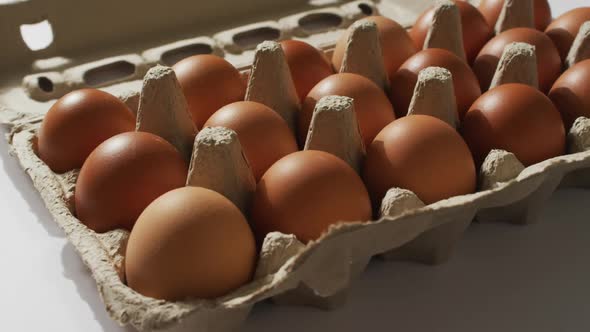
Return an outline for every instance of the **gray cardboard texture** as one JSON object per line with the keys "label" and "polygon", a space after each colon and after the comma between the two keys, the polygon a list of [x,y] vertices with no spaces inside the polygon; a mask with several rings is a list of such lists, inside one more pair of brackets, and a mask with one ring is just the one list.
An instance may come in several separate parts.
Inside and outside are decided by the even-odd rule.
{"label": "gray cardboard texture", "polygon": [[[0,120],[11,128],[8,138],[13,153],[32,180],[49,210],[92,273],[107,310],[113,319],[123,325],[131,325],[141,331],[230,331],[242,323],[255,303],[268,299],[280,304],[295,304],[331,308],[345,300],[348,286],[365,268],[372,256],[383,254],[385,258],[437,263],[449,259],[454,245],[474,218],[484,221],[532,222],[540,207],[565,177],[565,185],[590,186],[590,119],[579,118],[568,136],[569,154],[522,169],[508,152],[498,151],[491,155],[480,173],[480,192],[448,199],[425,207],[410,191],[394,188],[389,192],[381,209],[383,216],[379,221],[335,225],[318,241],[304,245],[291,235],[272,233],[265,239],[254,281],[219,299],[170,302],[144,297],[124,284],[123,257],[128,233],[121,229],[97,235],[72,215],[72,201],[77,171],[56,175],[35,154],[35,135],[43,116],[54,99],[74,89],[87,86],[88,71],[102,65],[131,64],[133,69],[126,77],[97,84],[125,101],[143,119],[181,115],[186,111],[175,80],[167,76],[167,68],[156,68],[146,79],[143,92],[141,80],[150,67],[174,58],[171,51],[179,47],[180,52],[206,51],[224,56],[239,68],[247,70],[255,57],[261,61],[259,69],[255,70],[249,83],[250,95],[284,105],[287,111],[295,107],[289,82],[274,82],[286,95],[268,97],[262,89],[278,74],[261,62],[266,58],[281,64],[280,54],[254,55],[258,36],[281,38],[297,37],[328,51],[345,28],[371,8],[408,26],[431,0],[395,1],[391,0],[339,2],[313,6],[305,1],[239,1],[223,0],[207,3],[184,0],[169,2],[150,1],[151,7],[137,0],[123,2],[111,0],[91,3],[68,0],[16,2],[0,6],[0,43],[15,46],[3,49],[0,55],[0,67],[6,73],[0,85]],[[240,203],[247,198],[251,176],[247,162],[241,158],[239,141],[231,140],[231,132],[216,133],[203,131],[195,139],[189,184],[206,182],[207,156],[198,154],[210,148],[209,156],[218,156],[218,162],[236,164],[236,179],[230,183],[211,182]],[[49,17],[56,36],[53,46],[38,53],[28,50],[18,35],[18,25],[37,21]],[[184,147],[192,129],[171,121],[169,125],[178,127],[178,132],[163,131],[155,125],[141,124]],[[311,31],[308,25],[320,13],[332,24]],[[167,91],[171,98],[157,96],[155,90]],[[324,149],[335,148],[324,142],[313,141]],[[336,106],[346,106],[346,100],[333,99]],[[105,29],[101,20],[109,17],[110,29]],[[157,105],[170,105],[169,112],[163,112]],[[346,116],[334,116],[332,121],[346,121]],[[66,64],[60,59],[40,60],[57,56],[66,57]],[[288,72],[281,71],[282,79],[290,80]],[[212,135],[212,144],[199,141]],[[93,15],[70,16],[82,11]],[[186,31],[206,31],[198,36]],[[349,142],[355,153],[360,149],[353,143]],[[331,112],[319,106],[316,112]],[[318,137],[332,137],[329,131]],[[226,142],[218,134],[230,137]],[[317,119],[317,130],[323,130]],[[220,13],[221,6],[229,10]]]}

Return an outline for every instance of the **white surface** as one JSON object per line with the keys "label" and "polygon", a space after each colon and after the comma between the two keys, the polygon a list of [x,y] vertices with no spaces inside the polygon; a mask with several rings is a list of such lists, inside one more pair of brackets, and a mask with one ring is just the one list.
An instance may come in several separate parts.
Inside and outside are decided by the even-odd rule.
{"label": "white surface", "polygon": [[[281,307],[265,303],[255,308],[242,331],[385,331],[416,332],[421,331],[490,332],[503,331],[567,332],[590,331],[590,191],[568,190],[556,193],[544,210],[542,220],[536,225],[522,227],[500,224],[474,224],[461,241],[451,262],[435,267],[406,263],[387,263],[375,260],[353,288],[346,306],[330,312],[309,308]],[[0,331],[59,331],[63,332],[130,331],[119,327],[109,318],[99,297],[93,279],[48,213],[26,175],[7,152],[8,147],[3,137],[0,141],[1,166],[0,171],[0,209],[1,221],[0,260],[2,264],[0,279]],[[570,8],[590,4],[588,0],[552,1],[555,17]]]}

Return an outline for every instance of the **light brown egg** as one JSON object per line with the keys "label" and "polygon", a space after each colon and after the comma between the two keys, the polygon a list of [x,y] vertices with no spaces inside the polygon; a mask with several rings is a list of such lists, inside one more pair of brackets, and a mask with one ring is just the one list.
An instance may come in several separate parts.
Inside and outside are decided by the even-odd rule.
{"label": "light brown egg", "polygon": [[298,150],[297,142],[294,135],[286,123],[280,115],[268,107],[259,103],[247,101],[243,101],[226,105],[212,115],[203,127],[225,127],[234,130],[237,134],[245,155],[249,162],[256,180],[258,180],[271,165],[278,160],[286,155]]}
{"label": "light brown egg", "polygon": [[135,129],[135,117],[129,108],[120,100],[111,94],[95,89],[80,89],[67,94],[55,102],[44,117],[38,136],[38,155],[54,172],[61,173],[74,169],[80,168],[90,153],[101,143],[112,136]]}
{"label": "light brown egg", "polygon": [[75,208],[77,216],[85,225],[97,232],[104,232],[119,228],[131,230],[137,218],[147,205],[161,195],[171,190],[185,185],[187,174],[187,165],[183,158],[171,144],[156,135],[144,132],[129,132],[117,135],[100,144],[89,156],[80,171],[75,190]]}
{"label": "light brown egg", "polygon": [[590,7],[581,7],[569,11],[556,18],[547,28],[545,32],[554,42],[558,49],[562,60],[565,61],[566,58],[582,24],[590,20]]}
{"label": "light brown egg", "polygon": [[[471,64],[481,49],[492,36],[492,29],[488,24],[485,19],[476,7],[465,1],[454,1],[460,11],[463,35],[464,48],[469,63]],[[410,31],[410,35],[417,49],[422,50],[429,30],[432,24],[434,12],[434,7],[430,7],[419,17]]]}
{"label": "light brown egg", "polygon": [[456,98],[459,118],[462,118],[473,102],[482,94],[478,83],[477,78],[469,66],[460,58],[454,54],[446,50],[440,49],[426,49],[416,54],[406,61],[398,71],[391,79],[391,99],[398,117],[406,116],[413,95],[420,71],[432,66],[445,68],[449,70],[453,77],[453,82]]}
{"label": "light brown egg", "polygon": [[196,55],[185,59],[172,66],[174,70],[182,88],[188,104],[193,120],[198,128],[201,129],[208,118],[221,107],[234,102],[243,100],[245,95],[246,85],[239,71],[228,62],[222,58],[214,55]]}
{"label": "light brown egg", "polygon": [[[400,25],[396,22],[386,17],[380,16],[372,16],[361,19],[361,21],[369,21],[374,22],[377,26],[380,38],[383,57],[386,71],[390,78],[405,61],[417,51],[407,31]],[[346,43],[350,32],[348,31],[341,36],[336,45],[333,55],[332,62],[335,69],[339,71],[341,67],[346,47]]]}
{"label": "light brown egg", "polygon": [[549,96],[562,115],[566,129],[569,130],[577,118],[582,116],[590,118],[590,59],[578,63],[566,71],[555,83],[550,91]]}
{"label": "light brown egg", "polygon": [[151,203],[140,216],[130,235],[126,251],[125,267],[127,283],[131,288],[144,295],[155,298],[176,301],[192,298],[215,298],[225,295],[250,281],[256,264],[256,249],[254,237],[246,219],[235,205],[219,193],[200,187],[183,187],[166,193]]}
{"label": "light brown egg", "polygon": [[348,73],[339,73],[328,77],[320,82],[310,91],[303,104],[298,119],[298,137],[300,146],[304,145],[316,103],[323,97],[333,95],[344,96],[353,98],[354,102],[354,106],[362,137],[365,145],[369,144],[381,129],[395,119],[395,114],[392,105],[382,89],[370,80],[360,75]]}
{"label": "light brown egg", "polygon": [[[544,31],[549,24],[551,23],[552,17],[551,9],[548,0],[534,0],[534,15],[535,27],[537,30]],[[479,5],[479,9],[491,27],[495,27],[503,6],[504,4],[504,0],[482,0]]]}
{"label": "light brown egg", "polygon": [[284,53],[300,100],[303,101],[309,92],[318,82],[334,73],[332,65],[326,57],[317,49],[311,45],[301,41],[293,40],[285,40],[280,43]]}
{"label": "light brown egg", "polygon": [[521,84],[503,84],[482,95],[473,105],[465,117],[462,126],[462,133],[472,152],[477,163],[481,164],[492,149],[502,149],[513,153],[524,165],[528,166],[565,153],[565,129],[559,113],[549,98],[539,91],[529,86]]}
{"label": "light brown egg", "polygon": [[363,178],[371,196],[373,203],[377,208],[388,190],[395,187],[410,190],[416,194],[426,205],[455,196],[472,193],[476,190],[476,171],[473,159],[468,147],[456,130],[444,122],[434,117],[423,115],[412,115],[396,120],[383,129],[368,148],[363,171]]}
{"label": "light brown egg", "polygon": [[331,225],[343,222],[369,221],[372,214],[370,200],[366,189],[360,178],[354,170],[341,159],[331,154],[320,151],[308,150],[294,153],[283,158],[273,165],[263,176],[259,182],[253,201],[253,205],[250,220],[258,241],[262,242],[267,233],[277,231],[287,234],[293,234],[304,243],[319,238]]}
{"label": "light brown egg", "polygon": [[505,47],[514,42],[523,42],[535,46],[538,65],[539,88],[544,92],[548,91],[561,72],[562,65],[557,48],[544,33],[534,29],[526,28],[515,28],[503,32],[495,37],[486,44],[477,57],[473,65],[473,69],[478,78],[483,91],[487,91],[493,78],[495,72],[499,61],[504,51]]}

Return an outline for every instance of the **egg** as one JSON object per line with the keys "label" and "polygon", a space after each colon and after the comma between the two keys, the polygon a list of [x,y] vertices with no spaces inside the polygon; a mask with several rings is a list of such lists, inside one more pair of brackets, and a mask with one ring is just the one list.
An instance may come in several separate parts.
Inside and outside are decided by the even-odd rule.
{"label": "egg", "polygon": [[130,109],[120,100],[111,94],[95,89],[81,89],[69,93],[62,97],[53,104],[45,116],[39,130],[37,148],[39,156],[54,172],[61,173],[75,169],[80,168],[90,153],[101,143],[112,136],[135,129],[135,117]]}
{"label": "egg", "polygon": [[549,98],[535,88],[521,84],[503,84],[483,94],[473,105],[465,117],[462,126],[462,133],[472,152],[478,164],[482,163],[489,152],[493,149],[502,149],[514,154],[520,162],[527,166],[564,154],[565,150],[565,129],[559,113]]}
{"label": "egg", "polygon": [[472,193],[476,190],[476,171],[473,159],[468,147],[456,130],[446,123],[434,117],[423,115],[412,115],[394,121],[380,132],[372,143],[367,149],[367,154],[363,170],[363,178],[374,204],[378,207],[388,190],[395,187],[410,190],[416,194],[426,205],[455,196]]}
{"label": "egg", "polygon": [[276,162],[263,176],[259,182],[254,196],[250,219],[257,239],[261,243],[267,233],[277,231],[287,234],[293,234],[304,243],[317,239],[332,225],[343,222],[362,222],[370,220],[372,215],[370,200],[366,188],[358,175],[349,165],[339,158],[326,152],[311,150],[307,150],[290,154]]}
{"label": "egg", "polygon": [[368,145],[382,128],[395,119],[395,115],[394,110],[388,98],[385,94],[383,90],[370,80],[360,75],[349,73],[339,73],[328,77],[321,81],[310,91],[303,104],[298,119],[298,137],[300,145],[304,145],[316,103],[323,97],[333,95],[344,96],[353,98],[354,102],[354,107],[364,144]]}
{"label": "egg", "polygon": [[[537,30],[544,31],[551,22],[552,18],[551,9],[548,0],[534,0],[534,17],[535,27]],[[504,4],[504,0],[482,0],[479,5],[479,9],[491,27],[495,27],[495,26],[500,15]]]}
{"label": "egg", "polygon": [[294,135],[286,123],[280,115],[265,105],[256,102],[244,101],[229,104],[223,107],[211,116],[204,126],[207,127],[225,127],[234,130],[237,134],[245,155],[248,160],[253,172],[255,179],[258,180],[271,165],[278,160],[286,155],[298,150],[297,142]]}
{"label": "egg", "polygon": [[391,98],[393,105],[398,117],[406,116],[413,95],[420,71],[432,66],[445,68],[449,70],[453,77],[453,82],[459,116],[461,119],[470,106],[481,94],[477,78],[465,61],[449,51],[441,49],[426,49],[416,54],[406,61],[391,79]]}
{"label": "egg", "polygon": [[553,86],[549,93],[549,97],[561,113],[566,129],[569,129],[577,118],[582,116],[590,118],[590,59],[577,63],[560,76]]}
{"label": "egg", "polygon": [[547,28],[545,32],[554,42],[558,49],[562,60],[565,61],[572,45],[578,33],[580,28],[586,21],[590,21],[590,7],[581,7],[569,11],[556,18]]}
{"label": "egg", "polygon": [[[412,41],[407,31],[398,23],[388,18],[381,16],[371,16],[362,19],[359,21],[367,21],[374,22],[377,26],[380,39],[385,69],[390,78],[394,74],[404,61],[417,52],[417,50]],[[343,62],[346,46],[350,32],[349,30],[342,34],[335,47],[332,60],[335,70],[339,71]]]}
{"label": "egg", "polygon": [[[462,26],[464,47],[467,58],[470,63],[474,60],[480,50],[492,36],[492,29],[488,24],[485,19],[476,7],[465,1],[454,1],[458,8],[460,13]],[[434,12],[434,7],[430,7],[419,17],[410,31],[410,35],[417,49],[422,50],[429,30],[432,24]]]}
{"label": "egg", "polygon": [[129,132],[114,136],[103,142],[91,153],[82,167],[75,188],[75,209],[77,217],[88,227],[97,232],[104,232],[119,228],[130,230],[138,217],[145,207],[158,197],[166,192],[185,185],[187,175],[187,164],[179,153],[170,143],[155,135],[144,132]]}
{"label": "egg", "polygon": [[285,40],[280,43],[284,52],[297,93],[302,102],[309,92],[318,82],[334,73],[331,62],[327,59],[323,53],[314,47],[304,42],[295,40]]}
{"label": "egg", "polygon": [[126,251],[125,266],[127,283],[134,290],[146,296],[172,301],[178,301],[190,298],[216,298],[227,294],[250,281],[256,264],[256,249],[254,237],[246,219],[237,207],[221,194],[201,187],[184,187],[167,192],[155,200],[143,211],[130,235]]}
{"label": "egg", "polygon": [[222,58],[214,55],[204,54],[189,57],[179,62],[172,67],[179,81],[186,99],[194,122],[198,129],[201,129],[208,118],[221,107],[234,102],[244,100],[246,85],[239,71],[228,62]]}
{"label": "egg", "polygon": [[561,72],[562,65],[560,57],[557,49],[549,37],[542,32],[534,29],[526,28],[514,28],[501,33],[488,42],[480,52],[473,64],[473,69],[479,80],[482,90],[486,91],[489,88],[497,67],[499,61],[504,51],[505,47],[514,42],[523,42],[535,46],[538,65],[539,88],[544,92],[548,91]]}

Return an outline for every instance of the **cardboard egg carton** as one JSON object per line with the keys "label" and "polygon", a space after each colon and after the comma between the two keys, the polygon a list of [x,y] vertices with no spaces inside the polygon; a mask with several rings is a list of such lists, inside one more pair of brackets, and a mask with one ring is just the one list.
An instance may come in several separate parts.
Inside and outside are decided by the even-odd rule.
{"label": "cardboard egg carton", "polygon": [[[122,325],[131,325],[142,331],[229,331],[240,325],[256,303],[268,299],[280,304],[303,305],[332,308],[343,302],[350,284],[365,268],[372,257],[378,255],[387,259],[440,263],[450,258],[454,245],[473,220],[532,223],[540,208],[559,185],[590,186],[590,119],[579,118],[568,135],[568,154],[525,168],[511,152],[496,150],[491,152],[480,171],[478,192],[448,199],[426,206],[410,190],[392,187],[382,202],[379,220],[335,225],[318,240],[305,245],[291,235],[271,232],[265,239],[253,281],[228,295],[214,300],[192,300],[171,302],[145,297],[126,286],[123,265],[128,231],[117,230],[97,235],[73,216],[73,196],[78,170],[56,175],[35,153],[36,132],[52,100],[76,88],[88,86],[85,76],[92,69],[124,59],[136,65],[133,74],[104,84],[106,90],[120,97],[137,115],[137,129],[160,135],[173,144],[190,162],[187,185],[203,186],[222,193],[244,211],[256,184],[235,132],[224,128],[203,129],[192,141],[192,122],[175,76],[170,68],[156,65],[171,57],[170,49],[195,50],[195,45],[208,44],[212,53],[225,56],[241,69],[250,71],[246,99],[264,103],[272,107],[292,126],[299,104],[281,48],[274,41],[253,45],[236,43],[229,37],[254,31],[279,29],[279,38],[296,37],[329,51],[342,30],[370,8],[399,21],[414,19],[431,1],[395,2],[354,1],[310,9],[299,3],[304,12],[265,18],[261,22],[200,37],[192,37],[125,56],[77,64],[67,69],[57,66],[48,73],[45,69],[49,62],[35,63],[40,72],[31,74],[27,68],[18,73],[0,89],[0,118],[12,128],[8,136],[12,151],[31,178],[49,210],[92,273],[109,315]],[[330,96],[318,101],[304,148],[328,151],[340,157],[358,171],[365,153],[356,121],[352,100],[346,97]],[[410,107],[410,114],[430,114],[456,127],[458,123],[451,74],[442,68],[429,68],[421,72]],[[388,83],[383,67],[375,24],[356,23],[352,26],[342,70],[364,75],[386,90]],[[506,49],[493,83],[519,82],[535,85],[534,69],[523,75],[514,68],[530,68],[536,52],[528,46],[516,44]],[[443,2],[437,22],[426,42],[461,53],[457,37],[449,38],[449,31],[459,31],[456,7]],[[344,17],[338,25],[320,29],[311,34],[294,22],[326,13]],[[16,3],[14,13],[26,12],[37,5]],[[278,7],[275,1],[256,0],[255,4]],[[133,10],[134,6],[113,2],[122,10]],[[5,53],[7,61],[27,60]],[[45,91],[48,83],[40,77],[51,79],[53,91]],[[145,14],[157,19],[156,6]],[[220,163],[233,171],[220,174]],[[180,7],[191,8],[187,1],[178,1]],[[115,19],[115,27],[124,29],[125,25]],[[60,0],[62,9],[73,1]]]}

